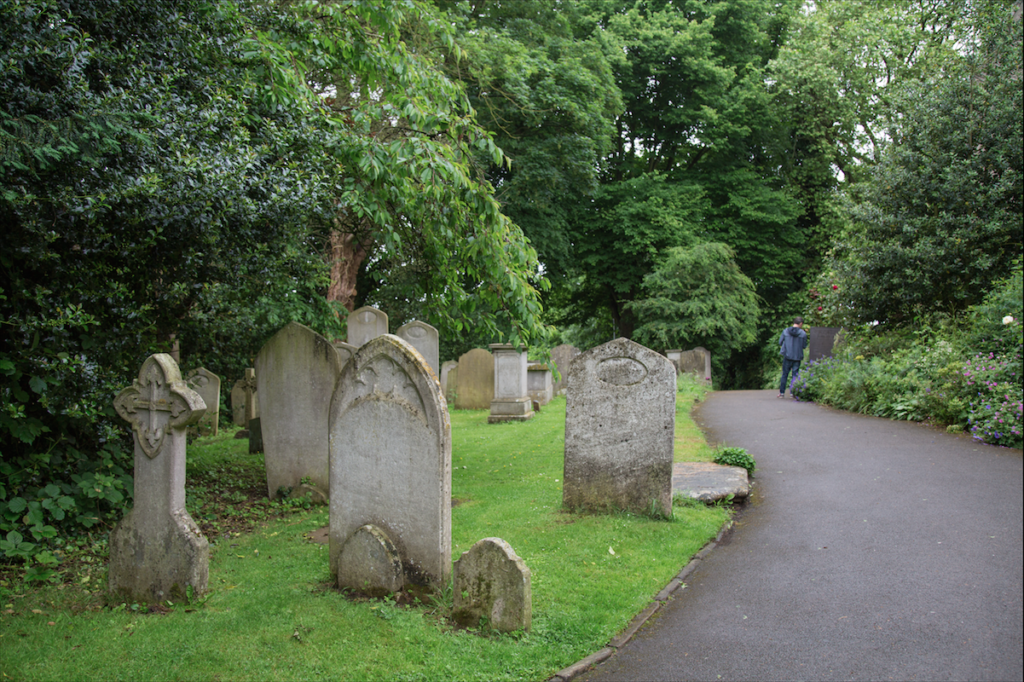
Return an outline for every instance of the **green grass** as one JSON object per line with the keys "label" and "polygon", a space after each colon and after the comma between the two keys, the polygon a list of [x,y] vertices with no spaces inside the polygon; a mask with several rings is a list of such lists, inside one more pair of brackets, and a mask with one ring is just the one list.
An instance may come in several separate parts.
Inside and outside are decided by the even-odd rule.
{"label": "green grass", "polygon": [[[605,646],[718,530],[729,514],[723,507],[677,507],[672,522],[633,515],[576,515],[560,511],[565,401],[558,397],[529,422],[488,426],[486,412],[455,411],[451,413],[453,442],[453,560],[480,538],[496,536],[507,540],[532,570],[533,626],[529,634],[498,636],[454,629],[444,617],[451,602],[400,606],[391,601],[355,601],[331,588],[326,547],[309,541],[307,534],[328,524],[326,509],[296,510],[260,500],[262,458],[245,453],[244,442],[227,439],[190,447],[190,509],[211,539],[210,596],[202,606],[175,605],[160,612],[132,611],[132,605],[105,607],[81,588],[103,582],[102,569],[75,580],[26,592],[1,591],[0,640],[2,679],[173,679],[514,680],[540,680]],[[679,393],[680,409],[687,414],[694,394]],[[692,458],[700,448],[688,447],[676,457]],[[231,505],[229,501],[252,493],[253,499]],[[688,413],[678,426],[685,431]]]}

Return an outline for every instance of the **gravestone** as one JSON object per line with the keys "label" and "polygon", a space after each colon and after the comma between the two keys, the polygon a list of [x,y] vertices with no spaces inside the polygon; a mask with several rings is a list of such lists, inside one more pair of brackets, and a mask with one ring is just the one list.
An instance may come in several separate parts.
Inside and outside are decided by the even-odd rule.
{"label": "gravestone", "polygon": [[677,369],[677,373],[679,373],[680,358],[682,351],[681,349],[674,349],[672,350],[667,350],[665,353],[666,357],[675,365]]}
{"label": "gravestone", "polygon": [[[330,567],[340,586],[360,590],[367,571],[356,568],[342,554],[357,531],[368,524],[376,527],[401,558],[403,582],[443,589],[451,578],[451,430],[447,408],[437,382],[420,354],[408,343],[394,335],[383,335],[362,346],[342,372],[330,404],[330,521],[329,544]],[[386,565],[387,551],[374,549],[376,565]],[[380,547],[387,548],[386,542],[377,541]]]}
{"label": "gravestone", "polygon": [[257,389],[258,385],[254,368],[246,368],[244,371],[244,376],[242,380],[242,387],[244,394],[244,428],[249,429],[251,421],[260,415]]}
{"label": "gravestone", "polygon": [[372,339],[388,333],[388,316],[383,312],[373,307],[367,306],[354,311],[347,317],[347,327],[348,343],[356,348],[363,346]]}
{"label": "gravestone", "polygon": [[290,489],[299,486],[303,478],[308,478],[316,488],[329,496],[328,434],[330,401],[342,367],[340,355],[327,339],[301,324],[291,322],[273,336],[263,347],[256,358],[256,376],[261,405],[260,423],[269,497],[274,498],[282,487]]}
{"label": "gravestone", "polygon": [[570,363],[568,378],[563,489],[563,503],[570,510],[657,512],[670,517],[672,508],[672,473],[675,417],[676,371],[667,358],[630,340],[619,338],[580,354]]}
{"label": "gravestone", "polygon": [[238,379],[233,386],[230,395],[232,411],[232,421],[234,425],[242,428],[246,428],[245,415],[245,395],[244,382]]}
{"label": "gravestone", "polygon": [[452,372],[458,368],[458,361],[447,361],[441,366],[440,379],[440,383],[443,393],[450,404],[452,404],[452,397],[448,390],[450,381],[454,381],[452,377],[457,377],[457,373]]}
{"label": "gravestone", "polygon": [[437,378],[440,372],[439,355],[439,335],[437,329],[426,323],[419,321],[413,321],[404,325],[397,330],[396,335],[406,341],[416,349],[424,358],[433,371]]}
{"label": "gravestone", "polygon": [[336,339],[332,344],[338,353],[341,361],[343,367],[347,363],[358,348],[348,343],[337,340]]}
{"label": "gravestone", "polygon": [[534,363],[527,366],[527,384],[528,394],[530,398],[542,406],[548,404],[554,395],[553,388],[552,374],[547,365]]}
{"label": "gravestone", "polygon": [[177,364],[169,354],[155,354],[145,360],[132,386],[121,391],[114,401],[116,412],[132,425],[134,440],[134,506],[110,533],[108,584],[110,591],[128,602],[155,602],[186,599],[190,587],[194,596],[205,592],[208,584],[209,544],[185,509],[185,487],[187,426],[199,422],[205,410],[203,399],[182,380]]}
{"label": "gravestone", "polygon": [[344,587],[355,589],[368,596],[377,598],[398,592],[404,585],[405,577],[400,554],[394,544],[383,530],[373,525],[368,524],[356,530],[343,545],[338,555],[338,576],[344,576]]}
{"label": "gravestone", "polygon": [[248,450],[249,454],[253,454],[262,453],[264,450],[261,421],[261,417],[257,417],[249,421],[249,426],[247,431],[248,437]]}
{"label": "gravestone", "polygon": [[697,347],[692,350],[680,352],[678,363],[678,371],[680,374],[687,373],[692,375],[700,381],[711,382],[711,353],[702,347]]}
{"label": "gravestone", "polygon": [[453,619],[463,627],[480,628],[483,617],[487,619],[487,627],[502,632],[526,631],[530,630],[532,611],[531,572],[522,560],[503,539],[492,537],[477,542],[455,562],[453,590],[454,598]]}
{"label": "gravestone", "polygon": [[206,406],[206,411],[196,427],[200,435],[218,435],[218,431],[221,381],[220,377],[201,367],[189,373],[186,383],[201,396]]}
{"label": "gravestone", "polygon": [[808,331],[809,341],[809,349],[808,360],[811,362],[826,358],[832,357],[833,349],[837,335],[842,329],[838,327],[810,327]]}
{"label": "gravestone", "polygon": [[554,379],[553,388],[553,394],[558,395],[565,389],[566,381],[566,376],[570,362],[575,357],[580,354],[580,350],[574,346],[567,344],[562,344],[551,349],[551,361],[552,369],[557,369],[559,373],[558,379]]}
{"label": "gravestone", "polygon": [[496,423],[510,421],[526,421],[533,417],[532,401],[528,393],[527,381],[528,373],[527,351],[518,351],[511,344],[489,344],[493,354],[494,368],[494,394],[491,402],[488,423]]}
{"label": "gravestone", "polygon": [[456,395],[454,404],[456,409],[468,409],[472,410],[489,409],[491,402],[494,397],[494,359],[489,351],[482,349],[473,349],[460,356],[457,374]]}

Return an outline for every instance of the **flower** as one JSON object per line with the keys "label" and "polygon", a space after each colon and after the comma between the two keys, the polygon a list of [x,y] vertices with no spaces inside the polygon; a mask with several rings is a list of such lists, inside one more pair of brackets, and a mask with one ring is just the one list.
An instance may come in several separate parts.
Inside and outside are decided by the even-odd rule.
{"label": "flower", "polygon": [[1012,323],[1015,319],[1010,315],[1008,315],[1002,318],[1002,322],[1004,325]]}
{"label": "flower", "polygon": [[838,288],[838,286],[834,284],[833,283],[832,288],[833,290],[837,290]]}

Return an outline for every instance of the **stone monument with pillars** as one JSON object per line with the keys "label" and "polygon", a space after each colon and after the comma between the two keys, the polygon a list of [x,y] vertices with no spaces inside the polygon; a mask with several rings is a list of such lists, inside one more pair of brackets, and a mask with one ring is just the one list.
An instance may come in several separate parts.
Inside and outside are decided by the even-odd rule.
{"label": "stone monument with pillars", "polygon": [[134,384],[120,392],[113,403],[118,414],[131,424],[134,437],[134,506],[112,531],[109,540],[108,588],[120,599],[150,603],[172,599],[179,600],[205,592],[208,584],[209,544],[185,508],[186,437],[187,427],[201,420],[206,408],[202,398],[183,381],[177,364],[169,354],[154,354],[145,361]]}
{"label": "stone monument with pillars", "polygon": [[532,400],[528,394],[528,362],[526,350],[518,351],[512,344],[489,344],[494,360],[494,396],[490,407],[489,424],[507,421],[524,421],[533,417]]}

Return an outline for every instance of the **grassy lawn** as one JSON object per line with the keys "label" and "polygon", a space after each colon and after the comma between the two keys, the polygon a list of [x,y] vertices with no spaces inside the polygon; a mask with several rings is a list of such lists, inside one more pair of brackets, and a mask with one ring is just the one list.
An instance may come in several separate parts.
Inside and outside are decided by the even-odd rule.
{"label": "grassy lawn", "polygon": [[[540,680],[598,649],[627,624],[718,530],[729,514],[723,507],[677,506],[672,522],[625,514],[603,516],[566,514],[560,510],[565,399],[557,398],[528,423],[488,425],[486,411],[453,411],[453,561],[479,539],[495,535],[507,540],[532,570],[533,626],[530,633],[499,637],[453,628],[446,618],[451,594],[411,604],[353,600],[331,587],[326,548],[308,537],[328,524],[326,509],[271,504],[261,497],[262,457],[247,455],[244,441],[225,436],[195,443],[189,450],[189,509],[211,541],[210,595],[202,605],[175,604],[153,612],[127,604],[104,605],[101,598],[105,572],[100,562],[80,561],[64,573],[62,584],[28,588],[8,580],[0,592],[0,674],[3,680],[302,679],[397,680]],[[688,415],[696,394],[691,386],[678,395],[676,460],[709,459],[711,455]]]}

